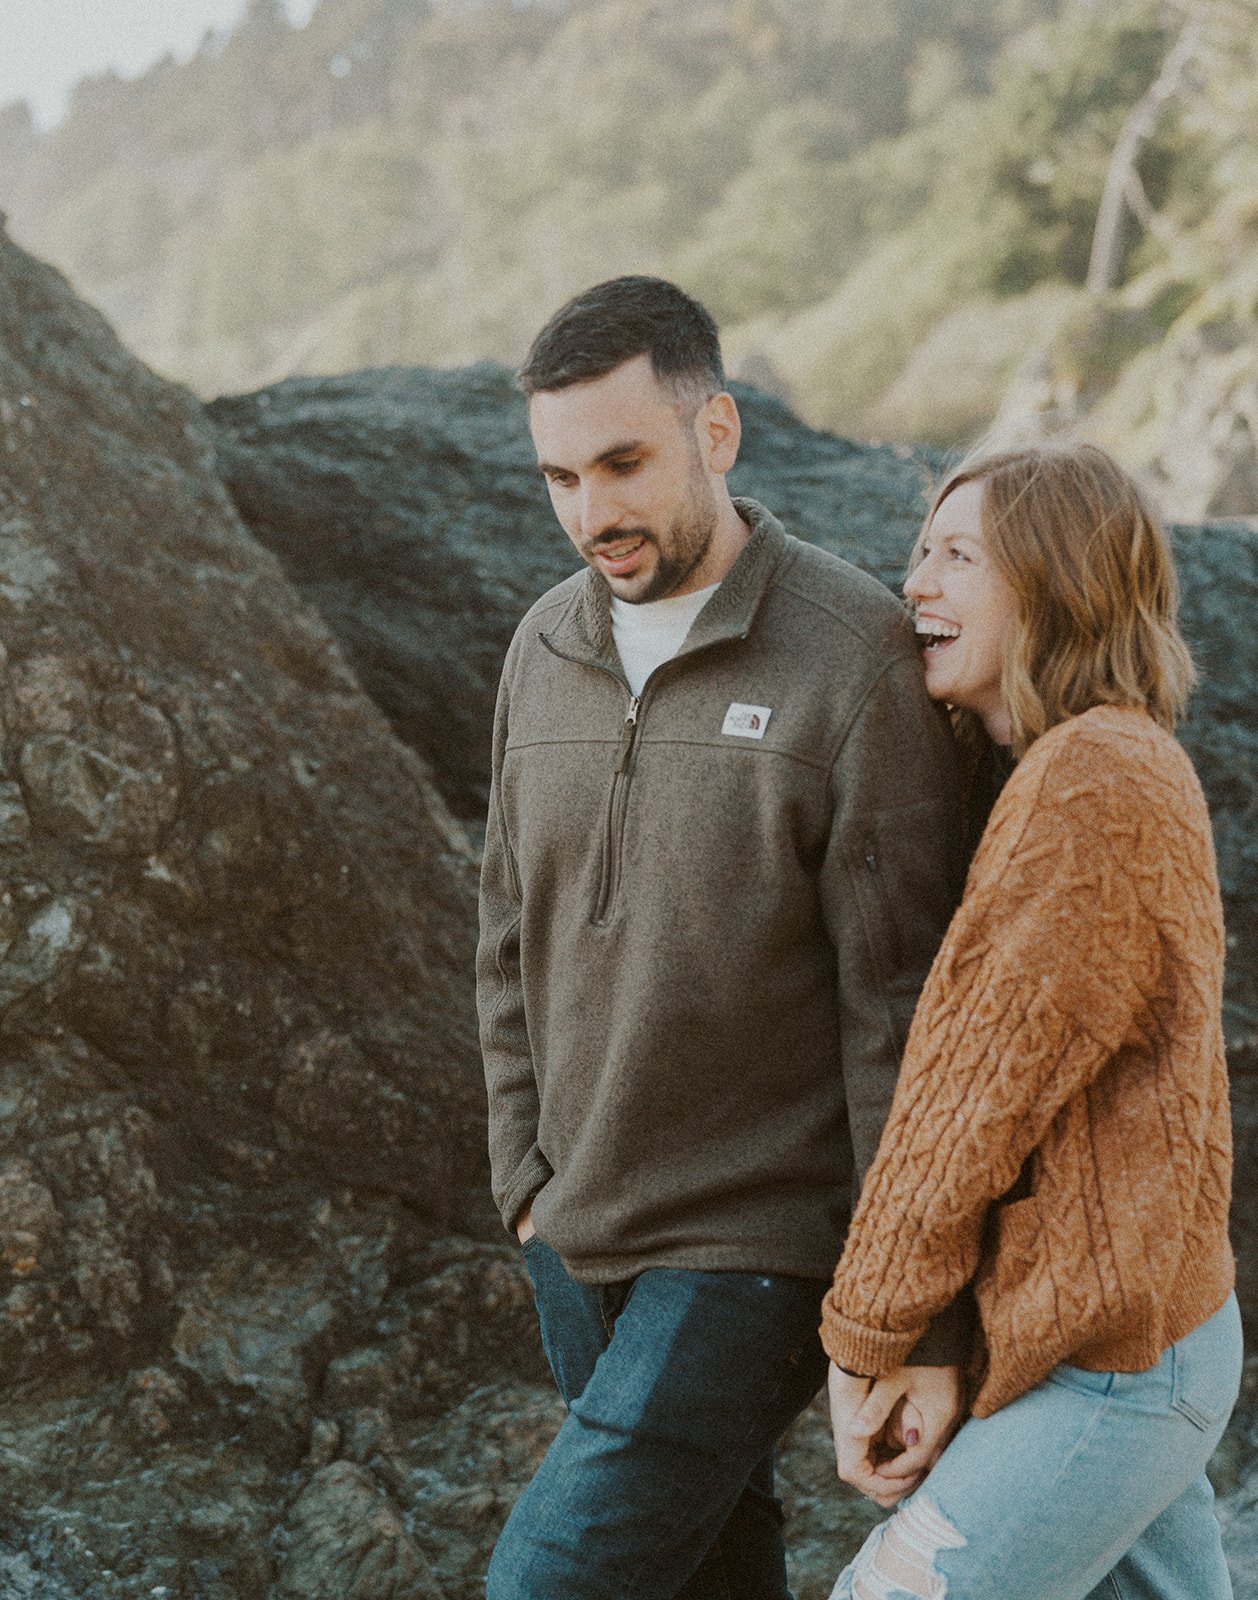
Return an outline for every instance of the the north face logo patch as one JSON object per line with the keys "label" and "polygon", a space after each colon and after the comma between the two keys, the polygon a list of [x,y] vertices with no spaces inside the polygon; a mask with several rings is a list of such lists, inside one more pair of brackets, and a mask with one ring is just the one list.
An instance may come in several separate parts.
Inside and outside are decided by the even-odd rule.
{"label": "the north face logo patch", "polygon": [[755,739],[762,739],[772,712],[771,708],[735,702],[731,704],[726,714],[722,728],[722,734]]}

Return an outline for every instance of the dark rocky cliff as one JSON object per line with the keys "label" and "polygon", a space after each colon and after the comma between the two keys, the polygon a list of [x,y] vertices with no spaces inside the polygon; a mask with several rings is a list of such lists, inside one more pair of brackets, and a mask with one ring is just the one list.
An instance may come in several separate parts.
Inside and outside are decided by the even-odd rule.
{"label": "dark rocky cliff", "polygon": [[0,1360],[5,1491],[0,1519],[0,1594],[146,1595],[256,1600],[263,1595],[439,1594],[401,1508],[416,1499],[364,1465],[389,1448],[381,1395],[404,1391],[408,1421],[422,1433],[475,1379],[510,1375],[515,1346],[534,1359],[524,1297],[506,1244],[450,1240],[454,1227],[492,1238],[484,1196],[483,1117],[470,988],[475,873],[464,837],[416,756],[359,687],[332,633],[243,526],[216,473],[213,433],[196,401],[140,366],[61,279],[0,237],[0,1099]]}
{"label": "dark rocky cliff", "polygon": [[[572,561],[536,482],[518,405],[502,373],[370,373],[218,403],[212,424],[194,400],[137,364],[58,276],[0,238],[0,1099],[0,1352],[3,1376],[0,1600],[472,1600],[499,1521],[558,1421],[538,1355],[526,1280],[487,1206],[470,977],[475,869],[465,830],[482,805],[488,709],[501,650],[520,610]],[[1257,740],[1247,696],[1257,646],[1244,630],[1257,583],[1253,539],[1215,528],[1183,533],[1190,605],[1211,683],[1189,732],[1214,800],[1237,942],[1228,1017],[1238,1069],[1254,1059],[1253,818]],[[899,564],[920,481],[914,461],[812,434],[771,402],[749,394],[741,489],[758,493],[801,530],[890,575]],[[798,1596],[818,1600],[870,1514],[833,1491],[823,1421],[810,1413],[786,1454]],[[1258,1430],[1244,1410],[1218,1461],[1236,1571],[1258,1576],[1249,1506]],[[1239,1123],[1252,1153],[1252,1085],[1238,1072]]]}

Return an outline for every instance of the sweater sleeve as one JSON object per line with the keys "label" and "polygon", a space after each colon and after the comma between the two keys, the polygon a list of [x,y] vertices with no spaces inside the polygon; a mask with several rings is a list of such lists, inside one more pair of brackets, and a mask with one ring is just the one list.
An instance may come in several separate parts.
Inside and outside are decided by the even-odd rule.
{"label": "sweater sleeve", "polygon": [[853,1370],[881,1375],[900,1366],[927,1323],[976,1274],[987,1211],[1010,1188],[1060,1108],[1095,1079],[1136,1023],[1156,979],[1159,939],[1148,881],[1156,876],[1156,840],[1167,819],[1142,815],[1142,797],[1116,773],[1098,772],[1086,753],[1060,747],[1051,760],[1014,776],[994,815],[972,870],[970,883],[921,997],[890,1115],[823,1312],[822,1340],[834,1361]]}
{"label": "sweater sleeve", "polygon": [[520,966],[521,895],[502,803],[503,762],[509,721],[509,655],[499,692],[494,725],[491,790],[480,884],[479,935],[476,966],[478,1015],[487,1092],[492,1190],[506,1228],[512,1232],[532,1198],[552,1174],[538,1144],[539,1098],[529,1041]]}

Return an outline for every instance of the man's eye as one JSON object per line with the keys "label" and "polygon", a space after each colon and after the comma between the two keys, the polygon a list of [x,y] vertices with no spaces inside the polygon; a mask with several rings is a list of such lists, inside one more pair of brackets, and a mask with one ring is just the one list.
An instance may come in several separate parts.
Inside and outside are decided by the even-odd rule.
{"label": "man's eye", "polygon": [[950,555],[952,559],[962,562],[968,563],[971,559],[967,552],[955,546],[950,548]]}
{"label": "man's eye", "polygon": [[617,459],[609,464],[612,472],[618,475],[626,475],[636,470],[642,464],[639,457]]}
{"label": "man's eye", "polygon": [[570,474],[557,473],[542,474],[549,487],[569,488],[574,481]]}

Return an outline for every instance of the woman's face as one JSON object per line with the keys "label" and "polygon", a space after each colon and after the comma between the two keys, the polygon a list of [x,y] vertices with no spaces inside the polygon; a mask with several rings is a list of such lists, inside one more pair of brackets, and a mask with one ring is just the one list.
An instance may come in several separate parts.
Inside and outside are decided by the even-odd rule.
{"label": "woman's face", "polygon": [[914,606],[916,631],[922,646],[927,690],[932,698],[978,713],[991,737],[999,744],[1011,743],[1010,723],[1001,692],[1002,672],[1017,610],[1014,591],[998,571],[985,546],[981,523],[983,484],[981,480],[962,483],[942,501],[927,529],[920,560],[905,582],[905,593]]}

